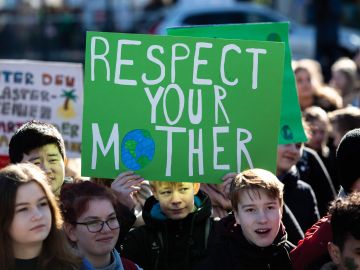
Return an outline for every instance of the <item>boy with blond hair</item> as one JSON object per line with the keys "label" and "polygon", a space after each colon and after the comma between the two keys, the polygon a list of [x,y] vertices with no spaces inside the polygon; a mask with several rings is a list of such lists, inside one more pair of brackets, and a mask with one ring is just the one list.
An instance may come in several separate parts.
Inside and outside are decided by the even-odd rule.
{"label": "boy with blond hair", "polygon": [[129,232],[122,246],[122,251],[123,256],[134,261],[145,270],[190,269],[205,256],[212,229],[211,210],[211,204],[207,195],[199,191],[200,183],[151,181],[150,184],[153,195],[147,199],[143,208],[142,215],[145,225],[137,228]]}
{"label": "boy with blond hair", "polygon": [[283,184],[279,181],[275,175],[268,171],[261,169],[250,169],[234,176],[230,188],[230,198],[234,214],[224,218],[218,223],[214,232],[215,237],[214,242],[210,249],[208,258],[196,269],[250,269],[254,270],[271,269],[292,269],[291,263],[289,257],[289,253],[293,246],[287,239],[287,235],[284,227],[281,222],[283,207]]}

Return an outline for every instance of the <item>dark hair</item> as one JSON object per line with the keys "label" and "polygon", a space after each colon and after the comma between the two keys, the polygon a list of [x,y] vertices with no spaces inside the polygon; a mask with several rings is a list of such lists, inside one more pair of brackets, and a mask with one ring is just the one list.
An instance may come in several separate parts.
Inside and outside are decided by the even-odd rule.
{"label": "dark hair", "polygon": [[47,182],[47,178],[43,171],[35,165],[28,163],[18,163],[20,164],[10,165],[0,170],[0,228],[1,232],[0,237],[0,269],[14,269],[14,255],[12,249],[12,240],[9,233],[10,227],[14,218],[15,212],[15,205],[18,188],[23,185],[33,182],[38,184],[46,195],[51,213],[52,218],[51,228],[48,236],[43,242],[43,246],[39,257],[38,268],[43,269],[60,270],[78,267],[80,260],[68,251],[68,246],[65,238],[62,232],[62,218],[54,195],[51,191],[51,189]]}
{"label": "dark hair", "polygon": [[344,244],[348,237],[351,236],[356,239],[360,241],[360,192],[355,192],[344,198],[333,201],[331,205],[329,210],[329,214],[331,214],[331,224],[333,235],[333,243],[337,245],[343,251]]}
{"label": "dark hair", "polygon": [[78,217],[82,215],[88,208],[89,202],[94,199],[108,199],[112,204],[116,212],[117,209],[117,200],[116,196],[111,189],[102,185],[97,184],[89,181],[84,181],[77,183],[71,183],[64,185],[61,191],[60,196],[60,206],[64,219],[65,223],[73,224],[77,222]]}
{"label": "dark hair", "polygon": [[341,140],[336,152],[336,168],[339,179],[340,184],[344,189],[346,193],[350,193],[353,185],[356,180],[360,178],[359,160],[360,148],[360,128],[347,132]]}
{"label": "dark hair", "polygon": [[65,159],[65,146],[64,141],[60,133],[56,128],[56,127],[48,123],[32,120],[24,124],[15,132],[10,141],[9,146],[9,155],[11,163],[20,163],[23,159],[23,155],[28,153],[35,149],[43,146],[49,144],[55,144],[57,147],[63,159]]}
{"label": "dark hair", "polygon": [[353,129],[360,127],[360,109],[356,107],[351,106],[347,106],[349,107],[342,108],[329,113],[329,116],[330,122],[333,127],[333,129],[335,129],[342,135],[343,135],[347,132]]}
{"label": "dark hair", "polygon": [[242,191],[252,191],[259,195],[258,191],[261,190],[265,191],[270,198],[278,199],[281,207],[283,206],[283,189],[284,185],[278,179],[274,174],[269,171],[262,169],[250,169],[244,171],[240,173],[235,176],[231,183],[229,196],[233,209],[237,211],[238,209],[238,205]]}

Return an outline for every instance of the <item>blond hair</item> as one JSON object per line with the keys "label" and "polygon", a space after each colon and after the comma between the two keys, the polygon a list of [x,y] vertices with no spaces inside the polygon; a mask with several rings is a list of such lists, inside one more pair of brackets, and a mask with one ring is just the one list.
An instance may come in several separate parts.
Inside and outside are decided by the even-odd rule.
{"label": "blond hair", "polygon": [[[149,181],[150,187],[154,190],[156,190],[160,187],[167,185],[169,185],[173,188],[180,185],[184,183],[187,183],[185,182],[176,182],[160,181]],[[194,184],[198,184],[196,183],[191,183]]]}

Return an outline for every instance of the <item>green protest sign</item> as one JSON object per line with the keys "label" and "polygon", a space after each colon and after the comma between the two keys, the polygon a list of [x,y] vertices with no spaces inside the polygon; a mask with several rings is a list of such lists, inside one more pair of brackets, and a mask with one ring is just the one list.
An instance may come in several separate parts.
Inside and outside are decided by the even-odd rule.
{"label": "green protest sign", "polygon": [[135,170],[148,180],[181,181],[193,181],[217,183],[226,172],[242,170],[251,167],[261,167],[275,172],[277,140],[280,114],[281,87],[283,75],[284,43],[200,38],[141,35],[114,33],[88,32],[86,39],[82,156],[82,175],[113,178],[124,170]]}
{"label": "green protest sign", "polygon": [[186,27],[178,28],[169,28],[167,31],[169,35],[178,36],[208,37],[232,39],[269,41],[285,42],[285,52],[284,75],[282,87],[282,98],[279,139],[279,144],[285,144],[308,141],[302,127],[300,105],[299,107],[294,75],[291,65],[291,53],[288,38],[289,23],[285,22],[279,22],[277,23],[268,23],[242,24],[207,26]]}

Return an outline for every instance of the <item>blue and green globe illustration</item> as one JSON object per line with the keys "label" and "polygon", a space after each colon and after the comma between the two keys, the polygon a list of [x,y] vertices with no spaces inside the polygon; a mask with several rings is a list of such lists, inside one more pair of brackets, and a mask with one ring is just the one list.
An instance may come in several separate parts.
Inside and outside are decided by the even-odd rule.
{"label": "blue and green globe illustration", "polygon": [[143,168],[149,164],[152,160],[154,156],[155,150],[155,143],[149,131],[141,129],[136,129],[127,133],[124,137],[122,141],[121,147],[122,161],[127,168],[131,170],[138,170]]}

